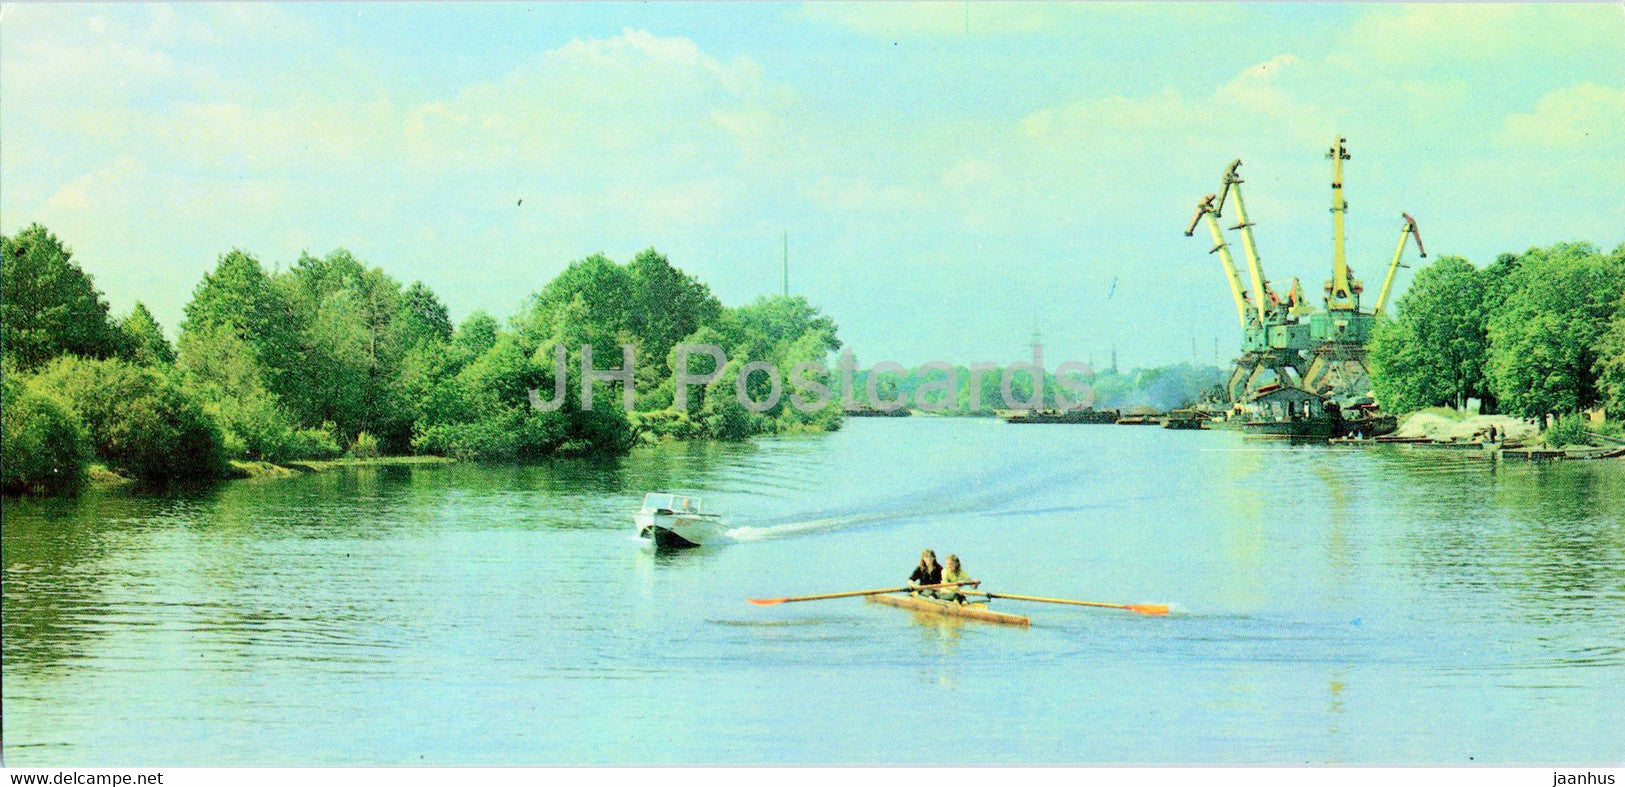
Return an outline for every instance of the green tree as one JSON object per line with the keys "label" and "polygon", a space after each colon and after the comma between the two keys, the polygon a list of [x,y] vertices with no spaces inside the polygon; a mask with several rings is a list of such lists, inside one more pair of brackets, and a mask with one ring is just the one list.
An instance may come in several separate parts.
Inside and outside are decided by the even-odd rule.
{"label": "green tree", "polygon": [[[999,367],[983,371],[975,390],[971,384],[971,369],[966,366],[959,366],[957,370],[959,390],[956,409],[963,413],[988,413],[1005,406],[1002,398],[1001,379],[1002,371]],[[1018,386],[1013,384],[1012,389],[1017,395],[1021,393]]]}
{"label": "green tree", "polygon": [[739,327],[741,343],[761,341],[771,346],[777,346],[796,341],[809,332],[820,340],[828,352],[838,351],[841,347],[836,324],[801,296],[763,296],[746,306],[733,310],[733,319]]}
{"label": "green tree", "polygon": [[456,347],[471,360],[485,354],[495,343],[499,329],[499,325],[495,318],[483,311],[477,310],[469,315],[456,330],[453,341]]}
{"label": "green tree", "polygon": [[463,368],[456,376],[441,381],[427,396],[423,418],[416,424],[413,445],[418,452],[452,456],[467,459],[506,460],[545,455],[564,441],[556,419],[540,417],[554,415],[548,412],[531,415],[527,392],[531,387],[551,390],[514,335],[503,333],[486,352]]}
{"label": "green tree", "polygon": [[[746,428],[752,433],[759,431],[778,431],[793,424],[806,424],[816,421],[839,423],[838,413],[811,419],[801,418],[788,399],[788,381],[794,366],[802,362],[826,362],[829,354],[841,348],[834,322],[800,296],[763,296],[747,306],[727,311],[719,321],[719,333],[731,343],[726,345],[731,367],[736,360],[740,365],[755,361],[770,362],[779,369],[785,392],[776,406],[760,414],[752,414],[747,423],[734,416],[715,422],[728,426],[716,436],[726,439],[740,438],[739,428]],[[753,400],[764,401],[770,394],[771,382],[764,374],[751,376],[746,390]],[[733,387],[734,373],[731,369],[710,388],[725,390],[729,399],[737,399],[737,391]],[[833,407],[839,408],[838,394],[832,393]],[[733,405],[714,403],[725,411]]]}
{"label": "green tree", "polygon": [[[303,360],[298,342],[306,311],[295,311],[282,290],[276,287],[257,260],[243,251],[235,249],[221,256],[214,270],[205,274],[184,310],[185,318],[181,326],[182,340],[187,333],[224,328],[254,348],[266,388],[297,397]],[[182,341],[183,357],[186,342]]]}
{"label": "green tree", "polygon": [[254,346],[238,336],[229,324],[206,329],[189,331],[181,336],[180,363],[189,387],[200,395],[206,411],[221,429],[223,444],[228,455],[253,460],[280,461],[304,458],[325,458],[339,453],[337,441],[327,429],[300,429],[282,403],[264,384],[265,376]]}
{"label": "green tree", "polygon": [[1606,255],[1589,244],[1567,243],[1526,251],[1508,277],[1506,298],[1489,320],[1488,333],[1491,349],[1488,370],[1489,383],[1504,409],[1528,417],[1573,412],[1600,403],[1597,374],[1599,347],[1625,287],[1625,245]]}
{"label": "green tree", "polygon": [[1625,294],[1622,294],[1615,308],[1615,312],[1608,329],[1598,344],[1596,371],[1600,391],[1604,398],[1604,403],[1609,415],[1614,418],[1625,419]]}
{"label": "green tree", "polygon": [[215,268],[202,278],[186,308],[178,342],[178,360],[223,431],[224,444],[231,455],[273,461],[296,458],[300,447],[297,407],[315,398],[308,389],[309,359],[301,344],[306,320],[312,313],[309,291],[300,280],[288,276],[280,286],[251,255],[236,249],[220,256]]}
{"label": "green tree", "polygon": [[1506,300],[1513,287],[1512,276],[1520,267],[1521,259],[1517,254],[1502,253],[1483,271],[1486,315],[1495,313]]}
{"label": "green tree", "polygon": [[143,365],[169,365],[176,361],[175,351],[164,336],[161,327],[144,305],[138,301],[130,314],[118,324],[123,334],[128,359]]}
{"label": "green tree", "polygon": [[628,271],[600,253],[573,262],[531,298],[526,308],[514,321],[517,334],[525,348],[532,351],[552,342],[567,332],[593,345],[598,358],[619,358],[618,343],[631,337],[628,330],[629,308],[627,294],[632,290]]}
{"label": "green tree", "polygon": [[[718,379],[706,386],[704,401],[699,412],[701,421],[710,437],[721,440],[742,440],[767,429],[772,425],[769,419],[745,408],[739,400],[737,386],[738,376],[745,361],[740,358],[731,358]],[[748,389],[753,398],[764,396],[766,391]],[[779,407],[785,406],[781,400]]]}
{"label": "green tree", "polygon": [[[794,405],[790,397],[794,390],[791,384],[791,373],[798,363],[820,363],[828,367],[827,361],[830,350],[825,336],[815,331],[808,331],[796,339],[782,346],[777,363],[784,378],[783,398],[776,416],[783,424],[821,431],[832,431],[840,428],[842,420],[839,393],[836,389],[839,383],[839,371],[834,369],[828,377],[818,380],[831,388],[830,400],[824,407],[809,413],[804,413]],[[803,395],[810,400],[811,396]]]}
{"label": "green tree", "polygon": [[647,371],[649,378],[644,387],[654,387],[671,373],[665,361],[673,346],[702,326],[716,323],[724,309],[707,286],[688,274],[672,266],[665,256],[650,248],[638,254],[627,267],[630,287],[628,297],[627,328],[637,347],[639,371]]}
{"label": "green tree", "polygon": [[425,342],[447,342],[452,339],[453,329],[447,309],[433,292],[420,280],[409,285],[401,297],[397,329],[401,336],[402,343],[407,346],[415,346]]}
{"label": "green tree", "polygon": [[351,458],[375,458],[380,455],[379,444],[376,438],[366,432],[361,432],[356,437],[347,452]]}
{"label": "green tree", "polygon": [[600,370],[620,367],[622,363],[620,345],[626,334],[602,321],[604,314],[587,293],[576,293],[567,304],[553,315],[552,332],[535,347],[530,362],[534,383],[544,397],[551,394],[556,377],[553,348],[561,346],[566,349],[566,395],[561,407],[553,412],[539,412],[527,407],[527,419],[548,439],[559,440],[553,447],[532,439],[529,449],[573,453],[618,453],[629,448],[632,441],[631,425],[623,405],[622,386],[617,382],[594,382],[594,407],[590,410],[581,409],[582,346],[593,346],[593,367]]}
{"label": "green tree", "polygon": [[[385,451],[399,452],[407,449],[411,433],[411,403],[402,397],[397,383],[403,357],[419,340],[432,341],[428,335],[415,335],[417,314],[409,310],[398,282],[376,267],[368,267],[343,248],[318,258],[302,253],[297,263],[277,280],[292,307],[304,316],[300,338],[303,361],[283,396],[298,423],[307,426],[331,423],[340,443],[347,443],[363,430],[374,434]],[[432,313],[438,304],[427,289],[419,285],[417,307]]]}
{"label": "green tree", "polygon": [[27,379],[8,361],[0,377],[0,492],[11,494],[34,491],[65,493],[77,491],[83,484],[90,452],[81,424],[70,408],[56,396]]}
{"label": "green tree", "polygon": [[1397,319],[1379,321],[1368,348],[1372,383],[1378,399],[1390,410],[1402,412],[1440,405],[1458,405],[1470,397],[1485,398],[1489,393],[1484,370],[1489,351],[1486,304],[1491,274],[1480,271],[1462,257],[1447,256],[1422,269],[1396,305]]}
{"label": "green tree", "polygon": [[67,356],[52,362],[39,374],[39,384],[61,398],[81,421],[97,456],[115,470],[145,480],[221,477],[225,469],[225,453],[219,429],[206,413],[199,399],[175,383],[167,374],[155,368],[138,366],[118,359],[94,360]]}
{"label": "green tree", "polygon": [[323,298],[307,328],[305,336],[306,358],[301,383],[302,398],[296,404],[296,415],[302,424],[333,422],[343,436],[353,437],[377,420],[382,380],[374,349],[376,339],[369,328],[365,304],[357,290],[347,288],[334,291]]}
{"label": "green tree", "polygon": [[32,370],[60,355],[70,354],[93,358],[116,356],[123,348],[123,336],[109,321],[109,308],[87,273],[72,261],[72,253],[56,236],[39,224],[32,224],[14,237],[0,236],[0,341],[6,356],[15,360],[21,370]]}

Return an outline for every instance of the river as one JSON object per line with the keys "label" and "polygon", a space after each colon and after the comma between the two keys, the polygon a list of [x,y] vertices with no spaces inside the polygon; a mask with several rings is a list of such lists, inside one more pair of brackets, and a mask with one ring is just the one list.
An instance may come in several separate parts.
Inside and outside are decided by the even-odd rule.
{"label": "river", "polygon": [[[1625,462],[1507,463],[1398,447],[1364,450],[1249,442],[1232,433],[1107,426],[1014,426],[986,419],[851,419],[840,433],[729,444],[666,444],[616,460],[350,469],[281,480],[236,481],[192,492],[93,491],[75,500],[4,500],[4,757],[9,766],[392,764],[981,763],[1619,763],[1625,750]],[[743,599],[900,585],[923,547],[959,554],[988,590],[1107,601],[1171,603],[1169,617],[999,600],[994,608],[1031,615],[1030,630],[926,617],[856,599],[754,607]],[[647,490],[691,490],[730,519],[731,544],[658,554],[632,539],[629,515]]]}

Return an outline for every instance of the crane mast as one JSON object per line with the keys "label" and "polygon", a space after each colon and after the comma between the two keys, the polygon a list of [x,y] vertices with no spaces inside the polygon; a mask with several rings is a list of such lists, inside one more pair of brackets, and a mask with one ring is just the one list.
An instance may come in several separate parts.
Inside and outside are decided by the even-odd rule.
{"label": "crane mast", "polygon": [[1346,139],[1339,137],[1336,145],[1331,148],[1327,155],[1333,162],[1333,173],[1332,186],[1333,196],[1331,209],[1334,227],[1334,257],[1333,278],[1327,286],[1326,305],[1328,309],[1354,309],[1356,304],[1353,298],[1353,289],[1345,252],[1345,219],[1348,207],[1343,191],[1342,162],[1351,159],[1344,146]]}
{"label": "crane mast", "polygon": [[1407,213],[1401,213],[1405,221],[1399,241],[1388,269],[1372,312],[1373,316],[1382,313],[1388,300],[1396,273],[1405,247],[1408,240],[1414,236],[1420,257],[1426,258],[1427,256],[1415,219]]}
{"label": "crane mast", "polygon": [[1195,215],[1185,234],[1188,237],[1193,235],[1197,224],[1205,219],[1214,241],[1215,245],[1209,252],[1218,254],[1227,277],[1238,313],[1238,319],[1242,328],[1247,328],[1249,313],[1248,300],[1232,256],[1217,219],[1217,211],[1215,205],[1216,194],[1208,194],[1199,204]]}
{"label": "crane mast", "polygon": [[1239,184],[1244,182],[1239,176],[1238,170],[1242,162],[1239,158],[1230,164],[1224,175],[1222,188],[1218,198],[1215,214],[1221,213],[1227,196],[1234,192],[1238,223],[1230,229],[1241,230],[1244,250],[1247,257],[1250,278],[1253,287],[1254,299],[1259,322],[1267,322],[1266,301],[1274,301],[1263,273],[1261,262],[1251,228],[1252,224],[1248,219]]}

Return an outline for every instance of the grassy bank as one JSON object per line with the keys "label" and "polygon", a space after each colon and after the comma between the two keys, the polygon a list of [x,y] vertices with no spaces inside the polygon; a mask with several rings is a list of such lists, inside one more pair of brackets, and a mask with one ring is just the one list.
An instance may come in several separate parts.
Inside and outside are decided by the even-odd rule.
{"label": "grassy bank", "polygon": [[93,463],[86,467],[86,480],[89,485],[96,487],[115,487],[132,483],[133,480],[110,469],[105,464]]}
{"label": "grassy bank", "polygon": [[[292,478],[309,473],[327,472],[339,469],[355,467],[448,465],[457,463],[457,459],[435,456],[390,456],[367,458],[343,458],[328,460],[292,461],[279,464],[265,461],[233,460],[229,461],[229,477],[234,479],[255,480]],[[98,488],[115,488],[134,483],[133,479],[109,469],[106,465],[97,463],[89,466],[87,472],[89,485]]]}
{"label": "grassy bank", "polygon": [[420,466],[453,464],[459,462],[456,458],[427,455],[407,455],[363,458],[340,458],[329,460],[314,460],[288,463],[288,466],[297,469],[306,468],[310,471],[320,472],[348,467],[389,466]]}

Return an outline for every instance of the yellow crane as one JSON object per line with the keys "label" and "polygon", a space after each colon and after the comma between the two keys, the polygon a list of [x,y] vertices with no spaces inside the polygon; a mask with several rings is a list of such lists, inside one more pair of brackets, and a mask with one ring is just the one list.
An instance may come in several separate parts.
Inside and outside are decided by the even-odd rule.
{"label": "yellow crane", "polygon": [[1345,219],[1348,207],[1343,191],[1342,174],[1342,162],[1351,158],[1344,146],[1346,139],[1339,137],[1336,144],[1329,151],[1326,157],[1333,161],[1333,176],[1332,185],[1333,197],[1331,210],[1334,222],[1334,262],[1333,277],[1326,287],[1327,295],[1326,304],[1327,310],[1342,309],[1354,309],[1356,305],[1353,297],[1358,284],[1352,282],[1345,254]]}
{"label": "yellow crane", "polygon": [[1305,295],[1298,278],[1294,277],[1288,293],[1287,302],[1289,306],[1288,311],[1289,315],[1300,317],[1307,316],[1313,311],[1313,307]]}
{"label": "yellow crane", "polygon": [[1421,258],[1427,257],[1421,236],[1415,219],[1407,213],[1401,213],[1405,221],[1399,241],[1388,269],[1372,312],[1373,315],[1380,314],[1386,306],[1397,270],[1401,265],[1401,258],[1407,242],[1413,236]]}
{"label": "yellow crane", "polygon": [[1239,176],[1239,167],[1243,161],[1238,158],[1229,165],[1223,177],[1223,185],[1214,210],[1215,215],[1221,214],[1228,195],[1234,192],[1238,223],[1230,229],[1241,230],[1244,250],[1246,254],[1258,318],[1261,323],[1267,323],[1266,304],[1279,301],[1269,289],[1267,281],[1264,277],[1260,259],[1251,229],[1252,225],[1247,216],[1239,184],[1244,182]]}
{"label": "yellow crane", "polygon": [[1207,194],[1199,204],[1193,220],[1184,234],[1188,237],[1193,235],[1197,225],[1205,219],[1214,241],[1215,245],[1209,252],[1218,254],[1231,288],[1241,327],[1245,329],[1248,325],[1250,311],[1249,300],[1245,291],[1234,261],[1217,219],[1218,213],[1215,204],[1217,194]]}

